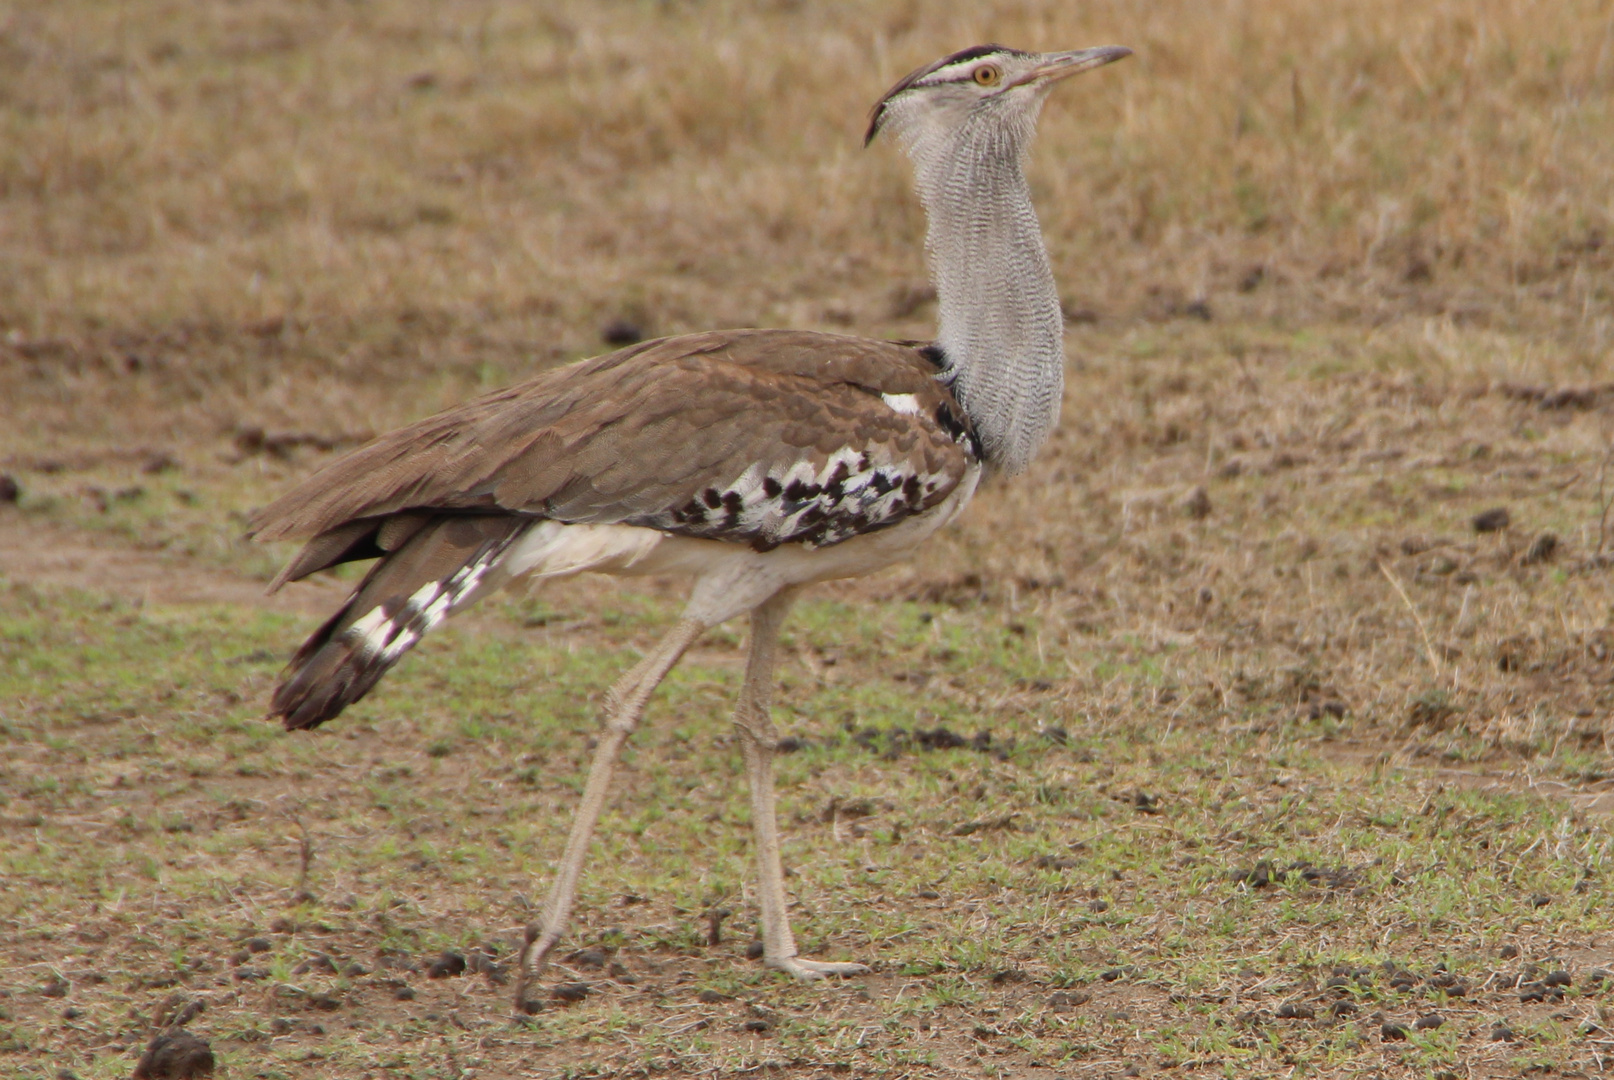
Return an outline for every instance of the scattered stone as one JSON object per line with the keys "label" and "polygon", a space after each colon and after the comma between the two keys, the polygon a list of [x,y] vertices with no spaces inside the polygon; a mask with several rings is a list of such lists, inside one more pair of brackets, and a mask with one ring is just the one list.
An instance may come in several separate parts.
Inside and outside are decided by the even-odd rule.
{"label": "scattered stone", "polygon": [[21,489],[16,479],[9,474],[0,473],[0,504],[13,505],[20,501]]}
{"label": "scattered stone", "polygon": [[1585,981],[1589,988],[1600,988],[1605,983],[1614,981],[1614,974],[1604,968],[1595,968],[1587,973]]}
{"label": "scattered stone", "polygon": [[293,920],[284,916],[274,918],[270,924],[269,928],[272,933],[290,934],[296,930],[296,925]]}
{"label": "scattered stone", "polygon": [[1196,485],[1181,501],[1181,508],[1186,515],[1195,520],[1202,520],[1210,515],[1212,508],[1212,504],[1206,488],[1202,485]]}
{"label": "scattered stone", "polygon": [[1048,1006],[1055,1011],[1062,1012],[1087,1003],[1091,1000],[1091,995],[1083,991],[1058,991],[1049,997]]}
{"label": "scattered stone", "polygon": [[1349,1000],[1340,1000],[1332,1003],[1328,1010],[1331,1016],[1336,1019],[1342,1019],[1354,1015],[1357,1011],[1357,1006]]}
{"label": "scattered stone", "polygon": [[1513,1042],[1516,1040],[1516,1035],[1511,1028],[1503,1024],[1498,1024],[1491,1029],[1489,1036],[1490,1041]]}
{"label": "scattered stone", "polygon": [[707,927],[707,944],[714,947],[720,945],[722,940],[721,929],[723,921],[733,914],[732,910],[725,907],[711,909],[706,915]]}
{"label": "scattered stone", "polygon": [[1435,1030],[1442,1026],[1445,1022],[1444,1016],[1432,1013],[1418,1018],[1413,1025],[1416,1030]]}
{"label": "scattered stone", "polygon": [[327,954],[319,953],[296,965],[293,969],[293,974],[306,974],[312,972],[327,974],[336,974],[337,970],[335,963]]}
{"label": "scattered stone", "polygon": [[1242,870],[1236,870],[1231,873],[1231,877],[1234,883],[1247,885],[1253,888],[1264,888],[1271,884],[1274,870],[1272,862],[1263,859],[1250,868]]}
{"label": "scattered stone", "polygon": [[809,745],[805,739],[795,736],[788,736],[777,741],[774,751],[779,754],[790,754],[798,752],[804,749]]}
{"label": "scattered stone", "polygon": [[440,957],[429,965],[427,972],[429,978],[438,979],[462,975],[466,971],[468,966],[466,957],[460,953],[452,950],[443,952]]}
{"label": "scattered stone", "polygon": [[1552,560],[1556,554],[1560,544],[1559,538],[1555,534],[1549,531],[1542,533],[1534,540],[1521,559],[1523,565],[1534,565],[1548,562]]}
{"label": "scattered stone", "polygon": [[505,985],[508,975],[508,965],[499,961],[493,946],[486,945],[472,950],[467,954],[467,967],[470,972],[482,975],[495,985]]}
{"label": "scattered stone", "polygon": [[306,1000],[306,1007],[321,1011],[334,1011],[340,1008],[343,1003],[341,997],[325,992],[320,992],[308,996]]}
{"label": "scattered stone", "polygon": [[1531,897],[1530,903],[1533,908],[1539,908],[1547,906],[1551,903],[1551,897],[1544,894],[1538,894]]}
{"label": "scattered stone", "polygon": [[697,995],[697,1000],[704,1004],[718,1004],[732,1000],[732,997],[711,989],[707,989],[700,991]]}
{"label": "scattered stone", "polygon": [[576,966],[594,969],[599,969],[604,967],[608,960],[608,956],[605,951],[595,948],[574,952],[567,957],[567,962]]}
{"label": "scattered stone", "polygon": [[754,960],[761,959],[764,955],[765,949],[764,943],[760,940],[754,940],[747,945],[746,952],[746,958],[750,960]]}
{"label": "scattered stone", "polygon": [[545,1006],[543,1002],[535,999],[528,998],[521,1001],[519,1007],[522,1013],[526,1015],[534,1015],[544,1010]]}
{"label": "scattered stone", "polygon": [[1457,998],[1464,997],[1470,992],[1471,988],[1467,981],[1449,974],[1443,973],[1430,978],[1430,985],[1451,998]]}
{"label": "scattered stone", "polygon": [[767,1021],[759,1019],[752,1019],[744,1022],[741,1026],[742,1030],[749,1033],[758,1034],[764,1033],[770,1030],[771,1026]]}
{"label": "scattered stone", "polygon": [[1565,992],[1561,986],[1549,986],[1539,981],[1521,982],[1519,986],[1519,1000],[1523,1003],[1537,1003],[1549,1000],[1556,1001],[1562,1000]]}
{"label": "scattered stone", "polygon": [[70,989],[70,983],[58,976],[54,976],[43,985],[39,992],[44,998],[61,998],[66,996]]}
{"label": "scattered stone", "polygon": [[393,995],[394,999],[398,1001],[413,1001],[416,997],[416,993],[414,989],[406,985],[395,989]]}
{"label": "scattered stone", "polygon": [[189,996],[181,991],[169,995],[155,1011],[153,1015],[153,1028],[164,1029],[184,1027],[192,1020],[206,1010],[207,1005],[204,999]]}
{"label": "scattered stone", "polygon": [[215,1067],[215,1058],[210,1046],[206,1041],[185,1031],[157,1035],[136,1065],[131,1080],[183,1080],[212,1075]]}
{"label": "scattered stone", "polygon": [[1572,985],[1572,978],[1567,971],[1560,969],[1549,972],[1542,980],[1543,984],[1548,987],[1568,987]]}
{"label": "scattered stone", "polygon": [[645,339],[645,331],[637,322],[626,318],[617,318],[606,323],[601,330],[601,338],[604,343],[619,348],[635,344]]}
{"label": "scattered stone", "polygon": [[1520,951],[1516,945],[1509,943],[1501,946],[1498,951],[1498,957],[1502,959],[1511,959],[1516,958],[1520,955]]}
{"label": "scattered stone", "polygon": [[243,966],[236,969],[233,977],[239,981],[262,981],[268,978],[270,973],[267,969],[253,966]]}
{"label": "scattered stone", "polygon": [[930,731],[920,731],[916,733],[915,740],[923,747],[931,749],[954,749],[966,746],[967,742],[963,737],[942,726],[938,727]]}
{"label": "scattered stone", "polygon": [[1471,522],[1474,532],[1487,533],[1500,531],[1509,527],[1511,520],[1509,510],[1505,507],[1496,507],[1484,511],[1474,516]]}
{"label": "scattered stone", "polygon": [[1063,856],[1056,856],[1044,854],[1035,858],[1032,863],[1038,869],[1061,870],[1077,869],[1080,864],[1076,859]]}
{"label": "scattered stone", "polygon": [[70,1021],[78,1019],[85,1015],[84,1010],[71,1006],[63,1010],[62,1015],[63,1020]]}
{"label": "scattered stone", "polygon": [[1292,1003],[1284,1003],[1275,1011],[1275,1016],[1280,1019],[1295,1019],[1312,1020],[1315,1015],[1314,1010],[1309,1005]]}
{"label": "scattered stone", "polygon": [[1407,1028],[1403,1025],[1388,1021],[1381,1024],[1381,1039],[1385,1042],[1406,1040],[1408,1034]]}
{"label": "scattered stone", "polygon": [[555,986],[550,992],[552,997],[563,1002],[572,1003],[584,1000],[593,991],[588,983],[573,982]]}
{"label": "scattered stone", "polygon": [[1388,986],[1394,991],[1405,992],[1416,987],[1421,980],[1415,975],[1409,971],[1403,970],[1395,970],[1390,974]]}

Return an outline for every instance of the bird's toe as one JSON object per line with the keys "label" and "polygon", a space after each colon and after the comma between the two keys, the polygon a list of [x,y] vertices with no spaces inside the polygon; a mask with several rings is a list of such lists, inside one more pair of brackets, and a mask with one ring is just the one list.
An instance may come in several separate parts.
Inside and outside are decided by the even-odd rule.
{"label": "bird's toe", "polygon": [[787,972],[802,981],[817,981],[832,975],[837,976],[849,976],[869,973],[871,969],[866,965],[858,963],[824,962],[809,960],[798,957],[787,957],[768,961],[768,966]]}

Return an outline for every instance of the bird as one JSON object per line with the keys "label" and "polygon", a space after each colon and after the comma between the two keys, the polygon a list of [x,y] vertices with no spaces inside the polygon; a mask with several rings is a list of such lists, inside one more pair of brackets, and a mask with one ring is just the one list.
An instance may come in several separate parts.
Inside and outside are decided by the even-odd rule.
{"label": "bird", "polygon": [[907,152],[927,221],[926,244],[939,315],[934,341],[895,341],[786,329],[736,329],[660,338],[560,367],[385,434],[321,468],[253,516],[247,534],[260,541],[305,540],[269,590],[346,562],[375,561],[341,607],[296,650],[271,697],[270,716],[291,730],[313,730],[365,696],[413,645],[452,614],[505,586],[578,574],[681,575],[692,582],[681,617],[610,689],[590,771],[539,921],[526,926],[516,981],[517,1012],[565,931],[617,758],[659,683],[705,631],[748,614],[747,661],[732,717],[749,785],[764,965],[805,980],[865,973],[864,964],[801,957],[790,929],[775,807],[771,700],[781,624],[800,591],[814,583],[869,574],[908,555],[964,510],[983,478],[1022,474],[1057,422],[1064,385],[1062,310],[1024,169],[1039,112],[1058,81],[1131,55],[1120,45],[1041,54],[988,43],[952,53],[905,75],[880,98],[869,116],[864,146],[887,134]]}

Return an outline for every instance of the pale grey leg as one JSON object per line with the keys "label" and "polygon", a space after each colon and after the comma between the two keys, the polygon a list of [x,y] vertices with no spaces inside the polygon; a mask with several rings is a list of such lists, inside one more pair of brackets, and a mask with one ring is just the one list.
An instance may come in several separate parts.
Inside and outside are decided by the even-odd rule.
{"label": "pale grey leg", "polygon": [[759,901],[763,926],[764,964],[808,981],[831,975],[851,975],[869,972],[863,964],[818,962],[799,958],[788,919],[776,815],[772,760],[778,738],[770,714],[774,663],[780,627],[794,597],[790,591],[774,596],[752,612],[748,661],[734,718],[746,764],[759,873]]}
{"label": "pale grey leg", "polygon": [[515,1008],[522,1014],[528,986],[541,973],[548,955],[561,938],[575,902],[579,879],[593,832],[606,801],[613,768],[622,746],[639,722],[651,694],[692,643],[708,628],[703,622],[685,616],[612,688],[607,699],[607,717],[572,829],[545,906],[542,924],[528,926],[516,981]]}

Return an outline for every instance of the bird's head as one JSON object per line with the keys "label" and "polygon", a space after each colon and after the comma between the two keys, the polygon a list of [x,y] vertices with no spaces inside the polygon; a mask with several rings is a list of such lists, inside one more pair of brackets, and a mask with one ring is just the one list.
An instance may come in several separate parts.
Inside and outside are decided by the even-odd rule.
{"label": "bird's head", "polygon": [[871,113],[865,145],[885,130],[892,130],[913,154],[950,145],[961,135],[990,138],[1020,150],[1033,129],[1039,109],[1054,84],[1065,77],[1130,56],[1132,50],[1117,45],[1065,52],[1031,53],[991,43],[962,50],[920,68],[898,81],[877,103]]}

